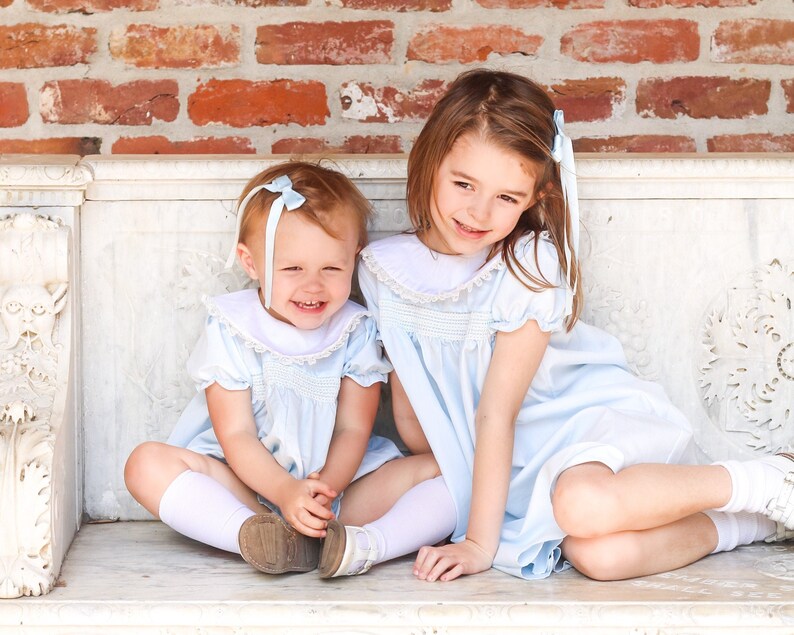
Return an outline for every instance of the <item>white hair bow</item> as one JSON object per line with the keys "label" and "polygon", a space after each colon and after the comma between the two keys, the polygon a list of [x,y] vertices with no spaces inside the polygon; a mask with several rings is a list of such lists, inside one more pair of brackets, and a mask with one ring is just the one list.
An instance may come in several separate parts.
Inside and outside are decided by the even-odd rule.
{"label": "white hair bow", "polygon": [[246,207],[255,194],[264,189],[274,193],[279,192],[280,196],[275,199],[271,205],[267,221],[265,235],[265,280],[264,297],[265,307],[270,309],[272,290],[275,233],[278,223],[285,208],[290,211],[299,208],[305,201],[304,197],[292,189],[292,183],[288,175],[282,175],[267,184],[257,186],[251,189],[237,207],[237,226],[231,252],[226,262],[226,269],[234,264],[238,242],[239,242],[242,217]]}
{"label": "white hair bow", "polygon": [[555,135],[551,152],[553,158],[560,166],[560,173],[563,197],[570,219],[573,254],[567,239],[566,222],[564,226],[563,238],[568,280],[568,288],[566,302],[566,315],[570,315],[573,310],[573,298],[576,292],[576,281],[572,267],[572,256],[578,254],[579,240],[579,210],[578,193],[572,141],[564,132],[564,116],[562,110],[555,110],[553,117],[555,129]]}

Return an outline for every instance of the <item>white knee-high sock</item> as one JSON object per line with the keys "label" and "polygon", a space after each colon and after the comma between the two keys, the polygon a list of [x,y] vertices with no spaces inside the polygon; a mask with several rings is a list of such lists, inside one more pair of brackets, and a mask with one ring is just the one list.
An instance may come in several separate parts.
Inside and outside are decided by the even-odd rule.
{"label": "white knee-high sock", "polygon": [[776,523],[760,514],[742,512],[733,514],[711,510],[703,512],[711,519],[715,526],[718,534],[718,544],[712,553],[730,551],[738,546],[751,544],[763,540],[775,532]]}
{"label": "white knee-high sock", "polygon": [[160,520],[176,531],[190,538],[214,547],[239,554],[238,536],[240,527],[245,520],[255,513],[251,510],[219,482],[204,474],[188,470],[178,475],[167,488],[160,501],[159,512]]}
{"label": "white knee-high sock", "polygon": [[426,545],[432,545],[449,536],[454,530],[457,520],[456,507],[442,476],[420,483],[405,493],[385,515],[364,527],[377,541],[379,554],[375,564],[411,553]]}

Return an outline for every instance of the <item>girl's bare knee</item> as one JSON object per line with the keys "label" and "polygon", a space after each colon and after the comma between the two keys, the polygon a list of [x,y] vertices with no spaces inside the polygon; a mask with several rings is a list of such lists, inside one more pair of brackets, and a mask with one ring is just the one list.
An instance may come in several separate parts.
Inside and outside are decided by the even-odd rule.
{"label": "girl's bare knee", "polygon": [[566,535],[584,538],[590,538],[609,533],[611,527],[610,523],[614,510],[609,490],[602,479],[560,478],[557,483],[552,494],[552,507],[555,520]]}
{"label": "girl's bare knee", "polygon": [[167,464],[176,459],[173,446],[158,442],[148,441],[137,446],[131,453],[126,462],[124,472],[125,485],[135,497],[137,489],[144,486],[148,478],[160,473]]}
{"label": "girl's bare knee", "polygon": [[597,538],[576,538],[569,536],[563,542],[562,548],[564,557],[582,574],[592,579],[602,581],[619,580],[627,578],[627,572],[633,570],[632,563],[638,556],[638,551],[635,542],[630,534],[616,534]]}

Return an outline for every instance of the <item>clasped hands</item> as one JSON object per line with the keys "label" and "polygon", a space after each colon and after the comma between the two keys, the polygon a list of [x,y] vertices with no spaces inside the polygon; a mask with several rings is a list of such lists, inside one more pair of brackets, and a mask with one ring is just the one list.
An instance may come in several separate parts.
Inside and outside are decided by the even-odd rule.
{"label": "clasped hands", "polygon": [[321,538],[325,536],[327,523],[335,517],[331,509],[332,502],[337,497],[338,493],[320,479],[319,473],[313,472],[304,479],[290,479],[280,493],[278,501],[273,500],[279,507],[285,520],[299,532],[307,536]]}

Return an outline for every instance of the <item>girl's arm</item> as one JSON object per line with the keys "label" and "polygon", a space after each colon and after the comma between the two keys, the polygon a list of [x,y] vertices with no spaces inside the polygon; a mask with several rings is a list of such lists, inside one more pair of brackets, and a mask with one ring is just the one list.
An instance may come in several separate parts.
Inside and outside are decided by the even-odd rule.
{"label": "girl's arm", "polygon": [[314,498],[319,494],[333,499],[338,493],[321,480],[296,480],[279,464],[258,438],[251,406],[250,390],[228,390],[214,382],[205,391],[210,418],[215,432],[229,465],[239,479],[254,491],[278,506],[286,520],[299,531],[307,536],[322,537],[328,520],[334,515]]}
{"label": "girl's arm", "polygon": [[335,425],[325,465],[319,472],[319,478],[337,492],[342,492],[351,482],[363,459],[374,424],[380,395],[380,382],[365,388],[349,377],[343,377],[340,388]]}
{"label": "girl's arm", "polygon": [[392,407],[395,426],[400,437],[407,448],[414,455],[419,454],[432,453],[431,449],[417,416],[397,375],[396,371],[391,371],[390,376]]}
{"label": "girl's arm", "polygon": [[464,541],[438,548],[423,547],[417,558],[415,573],[420,579],[448,581],[461,575],[476,573],[490,568],[499,544],[511,472],[516,419],[530,385],[545,352],[551,334],[541,331],[534,319],[513,332],[497,333],[494,351],[475,418],[476,441],[474,459],[471,503],[467,533]]}

